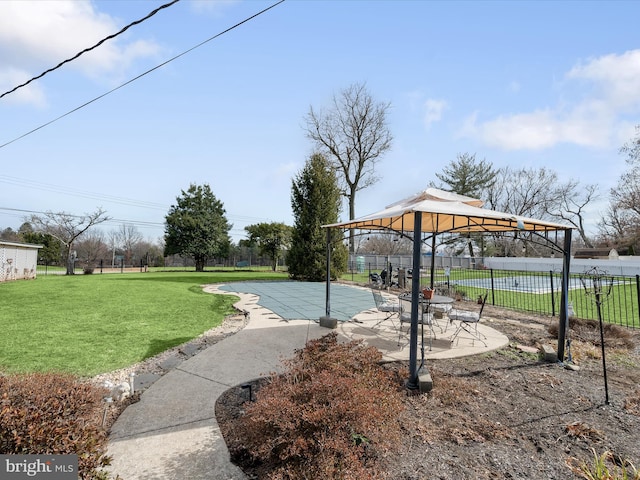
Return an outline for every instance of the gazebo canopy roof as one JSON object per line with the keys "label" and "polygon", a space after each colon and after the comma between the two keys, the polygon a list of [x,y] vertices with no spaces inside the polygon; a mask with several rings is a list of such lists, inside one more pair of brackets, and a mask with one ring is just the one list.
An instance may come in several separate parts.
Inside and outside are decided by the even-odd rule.
{"label": "gazebo canopy roof", "polygon": [[348,221],[322,226],[328,228],[387,230],[402,232],[413,231],[415,212],[422,212],[422,233],[432,233],[457,232],[461,233],[478,232],[498,232],[521,231],[545,232],[572,229],[568,225],[529,218],[483,208],[483,201],[469,197],[433,188],[429,188],[412,196],[390,205],[381,211]]}
{"label": "gazebo canopy roof", "polygon": [[[414,221],[422,233],[430,233],[434,245],[437,234],[452,232],[456,233],[511,232],[528,232],[534,235],[546,237],[547,232],[564,231],[563,247],[556,243],[550,242],[564,254],[560,317],[558,331],[558,358],[564,360],[566,339],[566,329],[568,325],[568,279],[572,226],[524,217],[483,208],[483,201],[434,188],[430,188],[415,195],[390,205],[378,212],[348,221],[322,226],[328,228],[377,230],[387,230],[405,234],[410,231],[417,234]],[[408,387],[418,389],[417,348],[419,296],[420,282],[412,282],[409,375]],[[413,269],[420,270],[420,244],[414,237],[413,250]],[[326,302],[326,318],[330,318],[330,269],[327,263]],[[431,256],[431,287],[434,287],[435,255]],[[327,262],[330,260],[330,238],[327,234]]]}

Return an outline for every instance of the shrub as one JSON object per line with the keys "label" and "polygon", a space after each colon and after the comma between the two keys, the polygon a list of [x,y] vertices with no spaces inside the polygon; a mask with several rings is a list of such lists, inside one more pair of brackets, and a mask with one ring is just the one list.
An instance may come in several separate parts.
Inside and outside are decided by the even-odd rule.
{"label": "shrub", "polygon": [[634,465],[624,459],[618,458],[611,452],[607,451],[600,455],[596,453],[595,449],[592,449],[594,457],[591,465],[586,462],[578,464],[575,458],[570,458],[567,463],[573,472],[588,480],[640,480],[640,472],[636,469]]}
{"label": "shrub", "polygon": [[101,425],[103,406],[102,400],[105,391],[86,383],[82,383],[69,375],[46,373],[37,373],[22,375],[0,376],[0,454],[78,454],[79,470],[82,479],[105,479],[107,474],[99,469],[109,464],[109,459],[106,455],[107,434]]}
{"label": "shrub", "polygon": [[[571,317],[569,319],[570,336],[573,340],[577,340],[600,347],[600,337],[599,322],[594,320]],[[617,348],[629,350],[635,348],[635,342],[632,334],[630,330],[614,324],[603,323],[603,332],[605,339],[606,348]],[[548,328],[548,332],[553,336],[557,338],[558,334],[558,326],[557,322],[552,322]]]}
{"label": "shrub", "polygon": [[378,478],[380,465],[385,455],[393,451],[399,443],[400,425],[398,418],[403,407],[400,389],[393,381],[391,375],[380,366],[381,353],[373,347],[366,347],[359,340],[339,345],[335,332],[320,339],[308,342],[304,349],[296,351],[294,358],[284,362],[285,373],[271,378],[269,383],[258,392],[256,402],[248,405],[237,432],[242,445],[233,455],[248,456],[258,465],[261,461],[271,479],[349,479]]}

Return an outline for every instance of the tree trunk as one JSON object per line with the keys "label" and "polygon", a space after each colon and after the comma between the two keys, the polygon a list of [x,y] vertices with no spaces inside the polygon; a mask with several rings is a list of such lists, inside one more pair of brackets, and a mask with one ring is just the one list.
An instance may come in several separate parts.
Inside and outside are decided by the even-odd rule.
{"label": "tree trunk", "polygon": [[[351,186],[350,194],[348,198],[349,202],[349,220],[353,220],[355,217],[355,201],[356,191],[355,186]],[[355,251],[355,230],[350,228],[349,233],[349,253],[354,255]]]}
{"label": "tree trunk", "polygon": [[74,275],[75,273],[75,260],[74,256],[71,250],[72,246],[71,244],[67,246],[67,260],[66,271],[66,275]]}
{"label": "tree trunk", "polygon": [[204,271],[205,259],[200,258],[196,258],[195,261],[195,268],[196,272],[202,272]]}

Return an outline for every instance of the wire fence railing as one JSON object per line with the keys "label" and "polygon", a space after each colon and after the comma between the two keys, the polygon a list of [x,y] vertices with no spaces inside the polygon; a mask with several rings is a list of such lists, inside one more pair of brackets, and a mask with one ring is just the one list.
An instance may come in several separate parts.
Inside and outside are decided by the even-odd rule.
{"label": "wire fence railing", "polygon": [[[561,273],[556,271],[542,272],[531,272],[496,270],[463,270],[456,272],[445,281],[452,289],[467,298],[473,298],[488,291],[489,295],[487,300],[490,305],[553,316],[559,315],[562,280]],[[614,277],[613,284],[609,295],[602,304],[603,319],[607,322],[627,327],[640,327],[640,276],[631,277]],[[570,315],[578,318],[594,320],[598,320],[596,307],[591,297],[586,294],[580,275],[570,275],[568,284],[569,288],[568,295]]]}
{"label": "wire fence railing", "polygon": [[[474,300],[488,292],[487,303],[494,306],[551,316],[559,316],[562,279],[561,272],[556,271],[540,272],[528,272],[513,270],[446,268],[435,268],[434,273],[434,287],[457,298]],[[602,300],[601,310],[605,322],[632,328],[640,328],[640,275],[633,276],[614,276],[611,290],[608,296]],[[572,274],[569,279],[569,290],[568,295],[570,315],[583,319],[598,320],[597,310],[592,298],[586,294],[580,275]],[[386,282],[391,282],[397,287],[410,289],[412,279],[410,270],[394,268],[391,264],[391,280],[385,275]],[[420,281],[421,287],[429,285],[431,278],[430,268],[421,268]],[[358,277],[365,283],[369,283],[369,272],[360,272],[353,270],[349,275],[353,281]]]}

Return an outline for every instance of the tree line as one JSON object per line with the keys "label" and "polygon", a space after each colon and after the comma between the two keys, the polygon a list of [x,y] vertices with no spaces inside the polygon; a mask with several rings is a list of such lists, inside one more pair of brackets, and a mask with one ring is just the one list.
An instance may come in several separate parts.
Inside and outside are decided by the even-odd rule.
{"label": "tree line", "polygon": [[[16,233],[8,228],[0,232],[0,239],[44,245],[39,255],[48,263],[64,262],[70,275],[78,258],[87,265],[99,259],[119,260],[128,265],[161,265],[167,257],[176,255],[192,261],[196,271],[202,271],[213,260],[259,256],[266,257],[275,271],[283,259],[292,278],[322,281],[326,275],[327,233],[320,225],[339,222],[343,200],[347,203],[349,220],[355,217],[356,193],[377,183],[376,165],[391,147],[393,138],[388,126],[387,117],[391,105],[387,102],[376,102],[363,84],[355,84],[334,95],[327,109],[310,109],[306,117],[305,134],[312,141],[315,150],[292,180],[290,200],[295,224],[288,226],[281,222],[264,222],[245,227],[246,238],[234,245],[228,234],[232,226],[227,220],[224,205],[215,195],[208,184],[190,186],[181,192],[165,217],[165,233],[162,241],[155,244],[144,240],[134,225],[124,224],[118,229],[105,234],[92,228],[110,219],[102,209],[80,216],[62,212],[30,216]],[[636,136],[619,150],[626,158],[628,169],[609,193],[608,207],[601,215],[596,232],[587,231],[586,213],[600,195],[597,184],[582,185],[575,179],[563,180],[550,168],[507,167],[495,168],[491,162],[470,153],[460,153],[429,181],[426,185],[484,200],[486,208],[538,219],[556,221],[571,225],[579,235],[575,244],[586,247],[616,248],[622,252],[635,253],[640,241],[640,126]],[[445,237],[443,248],[451,255],[539,256],[550,254],[544,247],[528,243],[523,236],[518,241],[496,234]],[[339,232],[330,232],[329,243],[332,258],[331,275],[336,277],[345,269],[348,253],[392,254],[411,252],[410,242],[392,235],[375,234],[357,238],[352,231],[346,241]]]}

